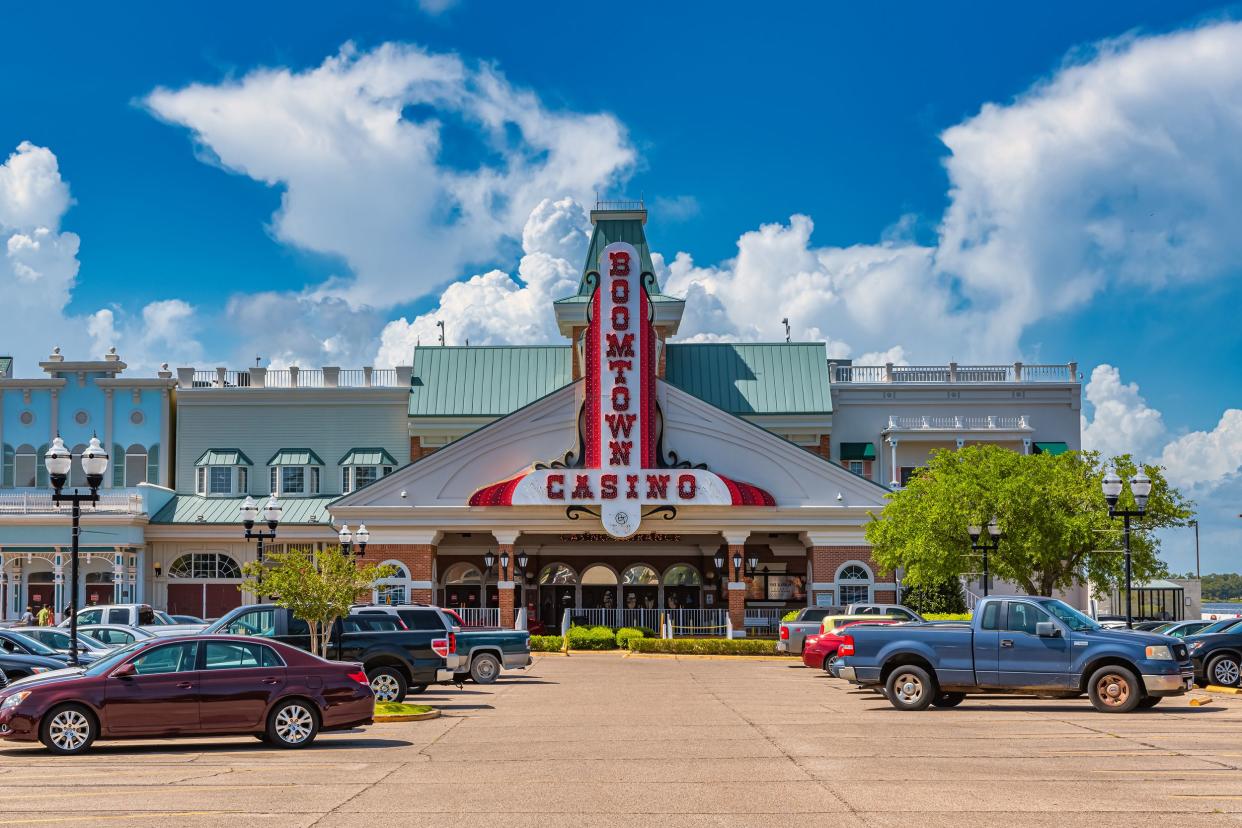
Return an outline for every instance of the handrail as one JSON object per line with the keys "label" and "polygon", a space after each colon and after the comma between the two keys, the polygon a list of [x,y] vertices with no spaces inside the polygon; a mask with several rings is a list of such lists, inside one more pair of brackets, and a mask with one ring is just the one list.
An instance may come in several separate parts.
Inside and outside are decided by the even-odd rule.
{"label": "handrail", "polygon": [[961,365],[952,362],[942,365],[898,365],[891,363],[880,365],[840,365],[830,360],[830,377],[832,382],[857,384],[880,383],[954,383],[969,384],[992,383],[1073,383],[1079,381],[1077,363],[1028,365],[1020,362],[1001,365]]}

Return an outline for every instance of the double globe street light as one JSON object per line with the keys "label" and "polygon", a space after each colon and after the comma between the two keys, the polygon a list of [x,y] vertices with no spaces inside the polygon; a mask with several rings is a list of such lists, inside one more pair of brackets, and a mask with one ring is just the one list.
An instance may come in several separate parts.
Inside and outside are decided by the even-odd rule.
{"label": "double globe street light", "polygon": [[982,552],[983,584],[983,596],[987,597],[989,593],[989,553],[997,551],[999,547],[999,541],[1004,536],[997,521],[994,517],[986,526],[988,540],[980,542],[984,534],[984,527],[977,525],[970,525],[967,530],[971,540],[971,547],[974,552]]}
{"label": "double globe street light", "polygon": [[361,523],[357,530],[352,533],[347,524],[344,524],[338,533],[338,537],[342,551],[347,555],[353,555],[353,547],[356,542],[358,548],[357,557],[365,557],[365,551],[369,541],[370,534],[365,525]]}
{"label": "double globe street light", "polygon": [[[276,530],[282,515],[283,509],[273,492],[262,510],[262,516],[268,527],[269,531],[255,530],[254,527],[261,511],[256,502],[251,496],[247,496],[239,509],[240,515],[245,532],[245,539],[257,539],[257,561],[261,566],[264,561],[264,540],[270,540],[276,538]],[[261,573],[256,582],[261,582]]]}
{"label": "double globe street light", "polygon": [[81,467],[90,491],[84,494],[76,485],[70,493],[64,491],[72,466],[72,455],[58,434],[45,456],[45,464],[54,491],[53,502],[57,504],[69,502],[72,506],[71,563],[71,595],[69,604],[70,620],[70,665],[80,666],[77,630],[79,579],[79,544],[81,503],[97,504],[99,500],[98,491],[108,467],[109,457],[96,436],[92,436],[89,444],[80,457]]}
{"label": "double globe street light", "polygon": [[1135,510],[1118,510],[1117,506],[1123,489],[1123,482],[1114,469],[1108,469],[1102,481],[1102,490],[1108,507],[1110,519],[1123,518],[1124,558],[1126,593],[1126,625],[1128,629],[1133,629],[1132,602],[1132,561],[1130,536],[1131,528],[1131,517],[1144,517],[1152,486],[1152,482],[1141,469],[1130,479],[1129,483],[1135,504]]}

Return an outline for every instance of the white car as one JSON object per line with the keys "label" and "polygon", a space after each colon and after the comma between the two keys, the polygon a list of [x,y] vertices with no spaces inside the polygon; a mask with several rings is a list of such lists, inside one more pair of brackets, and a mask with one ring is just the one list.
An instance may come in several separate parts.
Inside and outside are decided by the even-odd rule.
{"label": "white car", "polygon": [[79,626],[79,634],[93,639],[107,646],[115,648],[125,646],[139,640],[149,640],[157,636],[140,628],[117,625],[104,624],[106,625],[95,625]]}
{"label": "white car", "polygon": [[[156,636],[166,636],[192,634],[202,631],[207,624],[178,624],[165,612],[157,610],[146,604],[94,605],[84,608],[78,613],[78,625],[119,625],[143,629]],[[69,628],[70,620],[66,619],[58,625],[62,628]]]}
{"label": "white car", "polygon": [[[69,653],[71,638],[69,632],[56,627],[19,627],[12,630],[19,632],[61,653]],[[78,648],[80,652],[101,656],[111,651],[115,646],[104,644],[79,632],[78,639]]]}

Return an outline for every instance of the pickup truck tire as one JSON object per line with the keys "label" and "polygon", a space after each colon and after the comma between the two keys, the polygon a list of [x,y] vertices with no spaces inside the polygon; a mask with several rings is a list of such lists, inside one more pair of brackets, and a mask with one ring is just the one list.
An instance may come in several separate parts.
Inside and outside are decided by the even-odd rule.
{"label": "pickup truck tire", "polygon": [[938,694],[934,699],[932,703],[935,707],[942,708],[951,708],[959,705],[966,699],[966,693],[961,693],[946,692]]}
{"label": "pickup truck tire", "polygon": [[397,668],[384,666],[372,668],[367,671],[367,676],[376,701],[391,702],[402,702],[409,688],[404,675]]}
{"label": "pickup truck tire", "polygon": [[1130,712],[1138,706],[1143,697],[1143,688],[1137,676],[1128,668],[1112,665],[1107,665],[1096,670],[1091,676],[1088,683],[1088,693],[1092,704],[1099,712],[1118,713]]}
{"label": "pickup truck tire", "polygon": [[1161,701],[1163,697],[1157,696],[1146,696],[1138,703],[1137,707],[1140,709],[1148,709],[1154,707]]}
{"label": "pickup truck tire", "polygon": [[500,675],[501,665],[498,659],[490,653],[482,653],[472,658],[470,670],[470,675],[477,684],[484,685],[494,683]]}
{"label": "pickup truck tire", "polygon": [[1213,658],[1208,662],[1206,674],[1210,684],[1228,687],[1235,687],[1239,686],[1240,673],[1242,666],[1237,658],[1229,654],[1222,654]]}
{"label": "pickup truck tire", "polygon": [[914,665],[902,665],[894,668],[885,685],[886,694],[892,706],[900,710],[911,711],[920,711],[930,706],[938,693],[934,679],[921,667]]}

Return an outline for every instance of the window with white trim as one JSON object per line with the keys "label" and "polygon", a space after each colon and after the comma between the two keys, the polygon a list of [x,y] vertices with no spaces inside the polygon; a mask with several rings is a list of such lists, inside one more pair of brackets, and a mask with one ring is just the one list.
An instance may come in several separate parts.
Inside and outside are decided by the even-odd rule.
{"label": "window with white trim", "polygon": [[34,447],[24,443],[16,449],[15,458],[15,473],[14,486],[19,487],[35,487],[37,478],[37,453]]}
{"label": "window with white trim", "polygon": [[843,606],[856,603],[869,603],[872,599],[872,577],[870,573],[863,565],[852,563],[844,566],[838,573],[836,577],[836,582],[838,594],[838,603]]}
{"label": "window with white trim", "polygon": [[347,465],[342,467],[342,493],[347,494],[367,486],[375,482],[383,476],[387,476],[394,471],[394,467],[390,465]]}
{"label": "window with white trim", "polygon": [[148,464],[148,456],[146,448],[138,444],[130,445],[125,451],[124,461],[124,482],[126,487],[133,487],[143,482],[147,482]]}
{"label": "window with white trim", "polygon": [[226,495],[232,493],[233,477],[233,471],[232,467],[224,466],[214,466],[209,468],[208,473],[208,494],[217,495]]}
{"label": "window with white trim", "polygon": [[201,465],[195,468],[195,493],[201,496],[216,497],[248,493],[248,468],[243,466]]}

